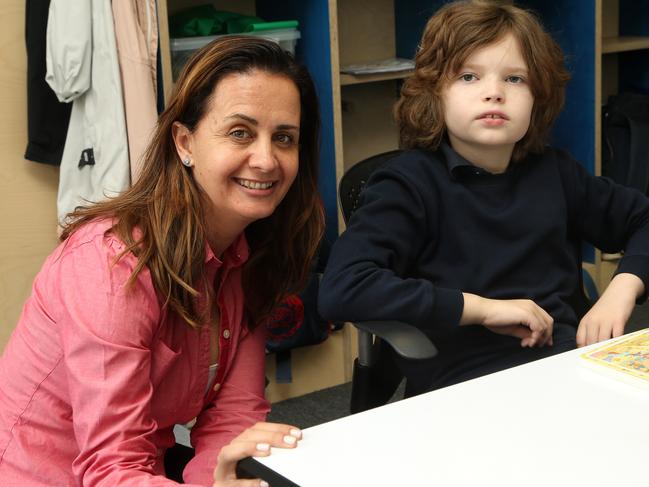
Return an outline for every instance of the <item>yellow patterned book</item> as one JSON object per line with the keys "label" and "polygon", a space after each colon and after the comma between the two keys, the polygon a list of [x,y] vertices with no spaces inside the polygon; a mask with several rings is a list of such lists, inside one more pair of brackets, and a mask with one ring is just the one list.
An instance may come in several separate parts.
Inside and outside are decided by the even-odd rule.
{"label": "yellow patterned book", "polygon": [[623,336],[612,342],[584,353],[581,356],[591,362],[649,381],[649,328]]}

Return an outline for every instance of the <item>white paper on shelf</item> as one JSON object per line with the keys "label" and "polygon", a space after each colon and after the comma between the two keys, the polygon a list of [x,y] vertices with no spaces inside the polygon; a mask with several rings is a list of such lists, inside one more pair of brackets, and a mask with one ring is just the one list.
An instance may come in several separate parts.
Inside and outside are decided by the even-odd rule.
{"label": "white paper on shelf", "polygon": [[341,68],[341,72],[355,75],[372,74],[394,72],[405,71],[414,69],[415,65],[413,60],[402,58],[392,58],[365,64],[354,64],[343,66]]}

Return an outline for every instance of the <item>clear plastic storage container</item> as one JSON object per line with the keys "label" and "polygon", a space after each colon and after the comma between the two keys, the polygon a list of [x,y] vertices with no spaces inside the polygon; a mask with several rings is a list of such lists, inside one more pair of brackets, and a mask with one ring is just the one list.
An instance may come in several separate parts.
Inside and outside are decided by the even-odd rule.
{"label": "clear plastic storage container", "polygon": [[[173,78],[176,79],[184,65],[193,53],[215,39],[226,35],[217,35],[213,36],[177,38],[170,40],[172,62]],[[284,50],[294,54],[297,41],[300,37],[300,31],[294,28],[286,29],[269,30],[239,34],[236,35],[247,35],[261,37],[271,40],[279,44]]]}

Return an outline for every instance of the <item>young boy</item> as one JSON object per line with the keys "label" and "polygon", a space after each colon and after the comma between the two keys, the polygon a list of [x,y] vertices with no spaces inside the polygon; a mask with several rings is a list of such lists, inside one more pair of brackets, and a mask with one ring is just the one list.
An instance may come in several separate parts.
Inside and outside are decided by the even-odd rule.
{"label": "young boy", "polygon": [[[514,6],[479,3],[453,3],[442,8],[427,23],[416,59],[415,74],[405,82],[396,111],[404,151],[370,177],[359,208],[333,248],[320,290],[319,310],[325,318],[339,320],[402,320],[423,329],[438,347],[440,354],[427,363],[401,362],[408,381],[408,395],[438,388],[574,348],[622,334],[636,300],[644,300],[649,274],[649,199],[639,192],[593,176],[565,152],[545,147],[546,137],[563,104],[566,74],[561,50],[530,13]],[[568,302],[579,285],[579,250],[583,239],[608,252],[625,251],[614,279],[589,312],[580,320]]]}

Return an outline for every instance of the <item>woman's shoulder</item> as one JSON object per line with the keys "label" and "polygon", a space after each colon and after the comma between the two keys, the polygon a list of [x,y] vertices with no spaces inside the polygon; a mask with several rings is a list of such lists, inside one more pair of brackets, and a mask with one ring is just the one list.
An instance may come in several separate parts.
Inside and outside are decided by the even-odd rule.
{"label": "woman's shoulder", "polygon": [[106,235],[111,231],[116,222],[116,220],[112,218],[97,218],[89,221],[76,228],[69,236],[66,240],[67,241],[79,243],[87,242],[99,237]]}
{"label": "woman's shoulder", "polygon": [[147,316],[147,323],[157,323],[159,312],[158,301],[149,271],[144,267],[132,281],[131,279],[139,261],[132,252],[123,252],[129,248],[113,231],[114,221],[109,219],[91,221],[81,225],[72,232],[46,260],[34,283],[39,295],[47,297],[47,305],[56,319],[63,319],[71,308],[89,315],[102,309],[109,309],[113,315],[126,309],[131,313],[138,309]]}
{"label": "woman's shoulder", "polygon": [[[115,232],[115,224],[118,222],[113,218],[102,218],[100,219],[95,219],[83,224],[74,230],[59,246],[56,252],[55,252],[57,259],[64,259],[72,255],[78,258],[81,254],[94,257],[101,260],[111,256],[117,256],[119,255],[127,260],[136,258],[129,252],[123,253],[127,248],[126,244],[120,236]],[[134,236],[139,233],[136,229]]]}

